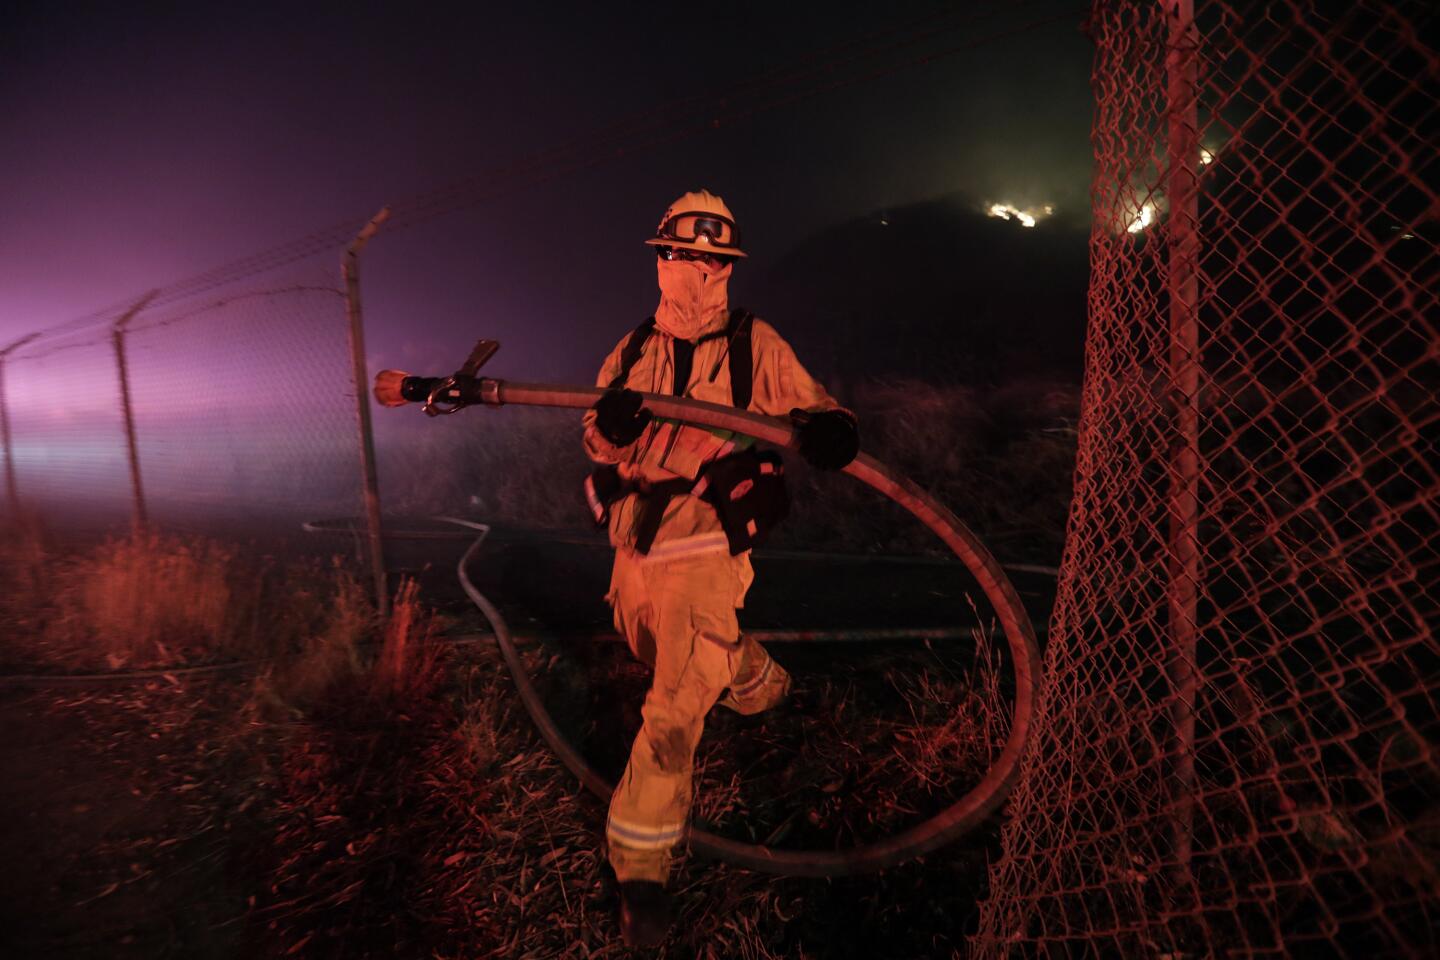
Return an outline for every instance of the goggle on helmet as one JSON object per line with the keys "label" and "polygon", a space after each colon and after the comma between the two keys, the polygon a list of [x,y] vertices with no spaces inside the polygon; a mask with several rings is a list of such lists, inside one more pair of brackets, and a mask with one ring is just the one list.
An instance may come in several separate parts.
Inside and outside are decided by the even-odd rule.
{"label": "goggle on helmet", "polygon": [[739,248],[738,226],[729,218],[717,213],[706,211],[686,211],[670,215],[660,226],[655,237],[645,242],[650,245],[709,251],[721,256],[742,257],[748,256]]}

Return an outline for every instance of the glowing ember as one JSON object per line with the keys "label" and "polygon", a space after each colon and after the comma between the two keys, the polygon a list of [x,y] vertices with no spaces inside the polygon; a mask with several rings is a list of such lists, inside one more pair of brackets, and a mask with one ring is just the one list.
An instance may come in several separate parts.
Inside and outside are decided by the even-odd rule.
{"label": "glowing ember", "polygon": [[1138,213],[1127,227],[1127,232],[1133,234],[1139,233],[1149,226],[1154,221],[1155,209],[1153,204],[1146,203],[1140,209]]}

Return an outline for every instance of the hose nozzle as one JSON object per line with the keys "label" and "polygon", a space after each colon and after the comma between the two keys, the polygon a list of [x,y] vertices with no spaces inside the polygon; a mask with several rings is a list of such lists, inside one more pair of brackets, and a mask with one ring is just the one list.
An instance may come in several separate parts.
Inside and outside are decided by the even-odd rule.
{"label": "hose nozzle", "polygon": [[385,369],[376,374],[374,381],[373,392],[376,399],[383,407],[397,407],[410,402],[403,395],[402,390],[404,382],[410,375],[402,371],[390,369]]}
{"label": "hose nozzle", "polygon": [[396,407],[419,401],[428,416],[452,414],[466,406],[476,403],[499,405],[498,389],[499,381],[477,378],[478,370],[500,349],[498,341],[482,339],[476,345],[460,370],[450,377],[418,377],[399,370],[385,369],[376,374],[372,390],[376,399],[384,407]]}

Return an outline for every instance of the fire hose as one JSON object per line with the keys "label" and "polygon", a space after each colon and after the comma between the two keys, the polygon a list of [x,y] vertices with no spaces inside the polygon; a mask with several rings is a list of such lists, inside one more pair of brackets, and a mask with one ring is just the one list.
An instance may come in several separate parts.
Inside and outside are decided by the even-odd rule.
{"label": "fire hose", "polygon": [[[821,877],[864,873],[885,869],[945,846],[978,825],[999,807],[1016,780],[1034,714],[1041,661],[1032,625],[1016,591],[994,557],[954,514],[913,483],[863,452],[844,471],[905,508],[943,540],[975,578],[993,608],[1005,636],[1015,676],[1015,703],[1008,736],[1000,755],[975,787],[939,813],[886,839],[847,850],[781,850],[720,837],[693,825],[688,834],[690,848],[699,853],[750,869],[780,875]],[[499,347],[494,341],[481,341],[459,374],[442,378],[413,377],[398,371],[382,371],[375,380],[375,396],[386,407],[420,401],[429,415],[453,414],[467,405],[522,405],[588,409],[604,391],[600,389],[477,378],[476,371]],[[614,787],[596,772],[561,733],[531,681],[501,613],[472,583],[465,568],[481,544],[478,539],[459,561],[458,574],[463,589],[489,623],[525,707],[545,741],[572,773],[603,802],[608,800]],[[794,430],[789,422],[721,405],[678,397],[642,392],[643,403],[655,417],[734,432],[781,447],[794,447]]]}

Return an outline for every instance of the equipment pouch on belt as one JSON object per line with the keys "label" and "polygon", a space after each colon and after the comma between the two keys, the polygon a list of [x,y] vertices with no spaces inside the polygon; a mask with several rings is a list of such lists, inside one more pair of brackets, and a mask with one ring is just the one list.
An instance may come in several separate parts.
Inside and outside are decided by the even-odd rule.
{"label": "equipment pouch on belt", "polygon": [[715,461],[707,466],[692,491],[715,508],[728,541],[730,553],[734,555],[762,544],[772,529],[788,514],[789,500],[784,480],[783,461],[778,453],[771,451],[760,452],[751,448]]}
{"label": "equipment pouch on belt", "polygon": [[789,500],[784,480],[783,459],[773,451],[760,452],[751,448],[711,462],[704,467],[697,482],[677,478],[640,489],[624,480],[614,465],[604,465],[594,469],[584,484],[585,497],[597,527],[608,524],[610,504],[631,493],[639,495],[640,503],[634,547],[639,554],[648,554],[668,503],[677,495],[689,494],[700,498],[716,510],[732,556],[761,545],[773,528],[788,514]]}
{"label": "equipment pouch on belt", "polygon": [[633,547],[640,555],[648,554],[660,527],[666,508],[674,497],[692,492],[695,482],[682,477],[657,483],[636,483],[621,476],[616,465],[601,465],[593,470],[584,483],[584,494],[596,527],[608,526],[610,518],[610,507],[625,496],[634,495],[639,499]]}

